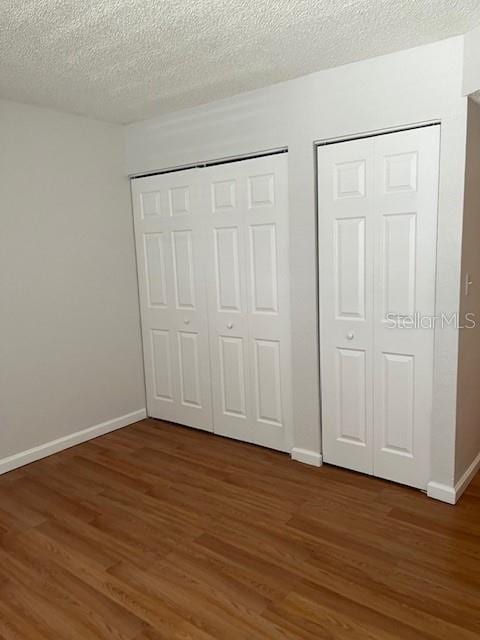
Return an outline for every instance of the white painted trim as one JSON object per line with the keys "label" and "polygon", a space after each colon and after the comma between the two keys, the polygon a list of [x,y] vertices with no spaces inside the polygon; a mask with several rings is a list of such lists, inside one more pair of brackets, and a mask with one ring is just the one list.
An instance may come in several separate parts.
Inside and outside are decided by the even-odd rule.
{"label": "white painted trim", "polygon": [[55,453],[79,444],[146,418],[147,415],[145,407],[133,412],[71,434],[5,458],[0,459],[0,475],[17,468],[26,465],[42,458],[47,457]]}
{"label": "white painted trim", "polygon": [[475,475],[480,469],[480,453],[479,453],[454,487],[435,482],[429,482],[427,486],[427,495],[432,498],[451,504],[456,504],[468,486]]}
{"label": "white painted trim", "polygon": [[456,495],[455,488],[447,485],[431,481],[427,486],[427,496],[440,501],[450,504],[454,505],[456,502]]}
{"label": "white painted trim", "polygon": [[480,467],[480,453],[479,453],[457,483],[456,482],[455,488],[456,500],[458,500],[464,492],[477,472],[479,471]]}
{"label": "white painted trim", "polygon": [[322,455],[317,452],[305,449],[299,448],[294,447],[291,451],[291,458],[299,462],[313,466],[319,467],[322,466]]}

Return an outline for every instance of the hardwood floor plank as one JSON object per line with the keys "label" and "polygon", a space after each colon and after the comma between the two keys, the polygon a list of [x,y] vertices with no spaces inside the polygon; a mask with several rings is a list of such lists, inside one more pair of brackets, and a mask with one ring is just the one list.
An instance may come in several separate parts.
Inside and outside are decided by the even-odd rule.
{"label": "hardwood floor plank", "polygon": [[[88,611],[77,603],[71,595],[69,590],[60,589],[56,580],[57,571],[50,565],[39,561],[33,553],[26,553],[24,549],[19,552],[18,547],[14,558],[8,553],[1,553],[0,558],[2,568],[10,571],[12,588],[17,598],[41,626],[46,628],[51,627],[52,631],[49,637],[92,640],[107,640],[111,635],[98,615],[94,617],[87,615]],[[7,599],[11,597],[12,593],[6,593]],[[124,635],[120,640],[128,640]]]}
{"label": "hardwood floor plank", "polygon": [[233,640],[244,640],[244,638],[255,638],[259,640],[269,640],[273,637],[284,638],[285,634],[271,622],[256,614],[259,605],[258,601],[253,609],[249,609],[250,600],[246,600],[243,590],[236,589],[236,597],[232,599],[228,589],[217,590],[209,583],[189,573],[168,559],[144,569],[133,568],[121,563],[109,571],[123,581],[128,575],[128,580],[133,581],[138,590],[158,599],[166,599],[179,615],[183,615],[191,626],[216,638],[229,638]]}
{"label": "hardwood floor plank", "polygon": [[25,477],[20,480],[15,487],[18,491],[17,497],[20,503],[25,507],[33,512],[37,512],[41,513],[43,517],[48,519],[54,517],[55,513],[61,514],[62,518],[67,519],[79,520],[87,522],[93,520],[100,513],[83,506],[73,497],[67,497],[61,493],[50,488],[44,484],[37,478],[32,479]]}
{"label": "hardwood floor plank", "polygon": [[[41,585],[46,581],[48,589],[53,589],[69,595],[69,605],[81,616],[93,620],[107,636],[117,640],[126,638],[130,639],[144,628],[144,622],[81,580],[74,576],[63,567],[61,561],[57,563],[51,562],[50,557],[39,553],[42,549],[37,532],[29,531],[17,539],[17,558],[23,558],[24,566],[30,570],[29,575]],[[10,557],[14,551],[13,547],[9,547]],[[15,578],[11,578],[10,582],[15,584]],[[54,553],[54,544],[51,548]]]}
{"label": "hardwood floor plank", "polygon": [[0,589],[0,637],[3,640],[51,640],[55,632],[51,627],[47,627],[31,610],[27,610],[26,603],[18,593],[9,584],[9,588]]}

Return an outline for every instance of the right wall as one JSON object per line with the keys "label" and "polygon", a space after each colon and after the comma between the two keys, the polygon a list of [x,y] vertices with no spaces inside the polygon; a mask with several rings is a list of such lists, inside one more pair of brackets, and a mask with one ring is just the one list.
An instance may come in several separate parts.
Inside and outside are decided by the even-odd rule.
{"label": "right wall", "polygon": [[[455,470],[455,482],[458,486],[457,493],[461,493],[473,474],[480,467],[480,105],[469,98],[468,105],[466,162],[462,255],[460,319],[466,327],[471,319],[475,318],[476,326],[472,328],[465,328],[460,331],[457,388],[457,420]],[[465,291],[467,273],[472,284],[468,288],[468,296]]]}

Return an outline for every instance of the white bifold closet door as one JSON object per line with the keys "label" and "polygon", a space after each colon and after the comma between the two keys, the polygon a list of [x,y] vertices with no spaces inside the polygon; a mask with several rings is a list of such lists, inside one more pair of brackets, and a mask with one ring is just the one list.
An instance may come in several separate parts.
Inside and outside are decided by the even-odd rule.
{"label": "white bifold closet door", "polygon": [[201,174],[206,186],[204,191],[207,229],[208,284],[212,384],[215,433],[282,450],[289,449],[284,426],[290,422],[290,349],[289,310],[287,154],[281,154],[209,167]]}
{"label": "white bifold closet door", "polygon": [[328,462],[424,489],[429,479],[434,337],[436,240],[440,127],[432,126],[318,147],[320,336],[323,458]]}
{"label": "white bifold closet door", "polygon": [[147,408],[150,416],[213,431],[218,434],[282,450],[290,450],[289,427],[291,421],[287,169],[287,154],[281,154],[136,179],[132,184],[147,391]]}
{"label": "white bifold closet door", "polygon": [[148,415],[211,431],[213,430],[211,401],[209,363],[209,330],[205,289],[205,261],[202,237],[204,233],[199,169],[192,170],[142,178],[132,181],[132,190],[141,312]]}

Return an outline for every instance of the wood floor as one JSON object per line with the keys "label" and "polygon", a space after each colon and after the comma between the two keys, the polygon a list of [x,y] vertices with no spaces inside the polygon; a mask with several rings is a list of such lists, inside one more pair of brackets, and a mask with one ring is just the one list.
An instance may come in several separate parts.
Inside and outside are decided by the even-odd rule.
{"label": "wood floor", "polygon": [[274,640],[279,639],[418,640],[477,640],[480,636],[480,479],[479,475],[455,508],[429,499],[419,492],[328,466],[316,469],[293,462],[285,455],[155,421],[146,420],[0,477],[0,640],[162,640]]}

